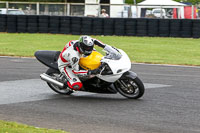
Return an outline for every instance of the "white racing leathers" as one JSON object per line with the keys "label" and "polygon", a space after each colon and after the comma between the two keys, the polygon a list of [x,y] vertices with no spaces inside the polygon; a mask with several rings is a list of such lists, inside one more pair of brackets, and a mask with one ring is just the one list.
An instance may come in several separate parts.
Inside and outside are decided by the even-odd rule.
{"label": "white racing leathers", "polygon": [[[67,80],[67,84],[71,89],[75,90],[79,90],[82,88],[82,84],[78,76],[83,76],[87,75],[88,70],[80,70],[79,67],[79,62],[80,58],[82,55],[80,52],[77,43],[78,45],[78,40],[73,41],[73,40],[69,42],[68,42],[61,53],[58,60],[58,67],[61,73],[63,73],[66,77],[68,81]],[[102,48],[108,52],[109,53],[115,55],[119,53],[112,47],[108,45],[106,45],[99,41],[95,39],[94,40],[94,44]]]}
{"label": "white racing leathers", "polygon": [[73,46],[79,41],[70,41],[64,48],[59,57],[58,62],[58,67],[61,73],[63,73],[66,77],[68,81],[67,84],[71,89],[78,90],[81,88],[82,88],[82,84],[78,77],[78,74],[87,74],[87,71],[85,70],[83,71],[79,70],[79,66],[78,63],[81,56],[82,56],[78,48],[79,47]]}

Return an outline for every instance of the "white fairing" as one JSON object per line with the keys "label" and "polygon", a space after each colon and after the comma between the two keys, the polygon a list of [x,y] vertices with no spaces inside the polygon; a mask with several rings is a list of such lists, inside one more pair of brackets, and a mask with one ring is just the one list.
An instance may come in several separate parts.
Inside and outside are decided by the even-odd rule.
{"label": "white fairing", "polygon": [[110,82],[114,82],[119,79],[122,75],[124,73],[130,70],[131,68],[131,62],[128,56],[123,50],[119,49],[118,49],[122,56],[119,60],[115,60],[103,58],[101,61],[102,62],[104,62],[108,64],[111,69],[113,73],[112,75],[100,75],[102,74],[97,75],[97,77],[105,81]]}

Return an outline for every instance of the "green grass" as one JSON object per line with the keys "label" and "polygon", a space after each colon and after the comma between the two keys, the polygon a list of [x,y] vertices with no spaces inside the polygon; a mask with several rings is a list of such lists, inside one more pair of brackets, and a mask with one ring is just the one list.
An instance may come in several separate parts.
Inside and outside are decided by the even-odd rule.
{"label": "green grass", "polygon": [[67,133],[64,131],[58,130],[46,129],[42,128],[38,128],[22,124],[20,124],[13,122],[9,122],[1,121],[0,119],[0,133]]}
{"label": "green grass", "polygon": [[[91,36],[98,39],[104,43],[123,49],[128,54],[132,61],[136,62],[147,63],[175,64],[186,65],[200,65],[200,39],[184,38],[165,38],[153,37],[155,38],[149,37],[129,37],[107,36]],[[79,39],[79,36],[72,35],[38,34],[14,34],[0,33],[0,55],[19,56],[34,56],[34,52],[38,50],[62,50],[64,46],[67,42],[71,40],[75,40]]]}

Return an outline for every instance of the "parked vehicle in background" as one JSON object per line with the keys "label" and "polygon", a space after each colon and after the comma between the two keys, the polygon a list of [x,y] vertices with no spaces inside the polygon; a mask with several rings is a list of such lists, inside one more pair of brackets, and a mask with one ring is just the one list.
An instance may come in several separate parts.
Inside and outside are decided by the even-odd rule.
{"label": "parked vehicle in background", "polygon": [[152,14],[152,11],[150,10],[146,10],[146,15],[148,15]]}
{"label": "parked vehicle in background", "polygon": [[167,18],[165,9],[160,10],[162,9],[153,9],[152,12],[152,14],[158,18]]}
{"label": "parked vehicle in background", "polygon": [[22,10],[18,9],[12,9],[0,8],[0,14],[4,14],[17,15],[25,15],[25,14]]}

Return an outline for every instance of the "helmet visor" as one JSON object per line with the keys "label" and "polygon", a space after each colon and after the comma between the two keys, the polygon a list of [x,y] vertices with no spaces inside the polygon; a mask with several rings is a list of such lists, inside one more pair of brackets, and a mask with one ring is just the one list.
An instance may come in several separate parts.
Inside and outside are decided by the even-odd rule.
{"label": "helmet visor", "polygon": [[94,46],[88,46],[83,43],[80,43],[80,47],[84,55],[90,55],[92,53],[93,47]]}

